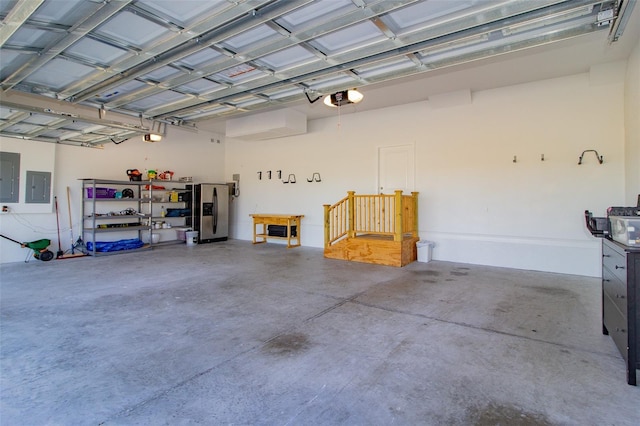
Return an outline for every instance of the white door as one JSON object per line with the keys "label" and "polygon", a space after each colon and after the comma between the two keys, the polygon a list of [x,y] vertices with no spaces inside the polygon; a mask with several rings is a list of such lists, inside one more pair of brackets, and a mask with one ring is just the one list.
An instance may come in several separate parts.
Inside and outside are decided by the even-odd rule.
{"label": "white door", "polygon": [[414,178],[415,174],[414,157],[414,144],[409,145],[405,145],[385,147],[380,147],[378,154],[378,193],[392,194],[396,190],[402,190],[406,195],[414,190]]}

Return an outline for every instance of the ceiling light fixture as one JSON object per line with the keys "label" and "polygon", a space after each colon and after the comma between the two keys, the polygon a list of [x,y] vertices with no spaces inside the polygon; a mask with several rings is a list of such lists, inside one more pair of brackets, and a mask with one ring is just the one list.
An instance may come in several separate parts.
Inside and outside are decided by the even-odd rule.
{"label": "ceiling light fixture", "polygon": [[352,89],[333,93],[335,94],[327,95],[324,99],[324,104],[331,107],[336,107],[352,103],[359,103],[363,99],[363,95],[356,89]]}
{"label": "ceiling light fixture", "polygon": [[154,133],[148,133],[143,136],[143,140],[146,142],[158,142],[162,140],[162,135]]}
{"label": "ceiling light fixture", "polygon": [[157,121],[153,121],[150,129],[149,133],[143,135],[143,140],[146,142],[157,142],[161,141],[163,136],[166,135],[166,122],[163,130],[163,123]]}

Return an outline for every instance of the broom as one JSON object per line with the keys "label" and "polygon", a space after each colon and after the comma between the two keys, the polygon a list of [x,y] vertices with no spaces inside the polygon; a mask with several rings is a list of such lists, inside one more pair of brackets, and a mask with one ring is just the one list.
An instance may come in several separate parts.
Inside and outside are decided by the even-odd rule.
{"label": "broom", "polygon": [[71,254],[74,254],[74,248],[73,229],[71,213],[70,191],[70,190],[69,186],[67,186],[67,197],[68,205],[69,225],[70,229],[71,245]]}
{"label": "broom", "polygon": [[59,219],[59,214],[57,196],[54,196],[55,205],[56,217],[57,226],[58,246],[58,250],[56,254],[56,258],[60,258],[64,253],[61,248],[60,228]]}
{"label": "broom", "polygon": [[75,249],[80,246],[81,238],[78,239],[78,243],[74,242],[73,233],[73,228],[71,212],[70,189],[67,185],[67,198],[68,204],[69,222],[71,242],[71,253],[61,256],[61,259],[79,257],[87,255],[80,249],[80,253],[75,254]]}

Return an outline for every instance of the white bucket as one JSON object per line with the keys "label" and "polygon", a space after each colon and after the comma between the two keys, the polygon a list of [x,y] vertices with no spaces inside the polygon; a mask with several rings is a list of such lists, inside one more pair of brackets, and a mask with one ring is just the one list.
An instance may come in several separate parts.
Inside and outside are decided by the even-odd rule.
{"label": "white bucket", "polygon": [[187,246],[192,246],[197,244],[198,242],[198,231],[188,231],[184,234],[186,234],[186,242]]}
{"label": "white bucket", "polygon": [[430,241],[421,241],[416,242],[417,252],[417,262],[430,262],[432,259],[432,250],[434,243]]}

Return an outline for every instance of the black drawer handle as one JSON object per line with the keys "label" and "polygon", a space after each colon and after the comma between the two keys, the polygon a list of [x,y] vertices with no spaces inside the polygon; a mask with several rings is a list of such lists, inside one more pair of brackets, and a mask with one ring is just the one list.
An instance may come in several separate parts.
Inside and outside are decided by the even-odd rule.
{"label": "black drawer handle", "polygon": [[625,299],[625,296],[623,295],[616,294],[616,298],[623,299]]}
{"label": "black drawer handle", "polygon": [[611,255],[605,254],[602,255],[603,259],[605,257],[611,257]]}
{"label": "black drawer handle", "polygon": [[625,269],[625,267],[621,266],[615,265],[615,269]]}
{"label": "black drawer handle", "polygon": [[626,329],[616,328],[617,329],[614,331],[619,332],[625,333],[626,331]]}
{"label": "black drawer handle", "polygon": [[604,282],[609,282],[612,280],[607,279],[603,279]]}

